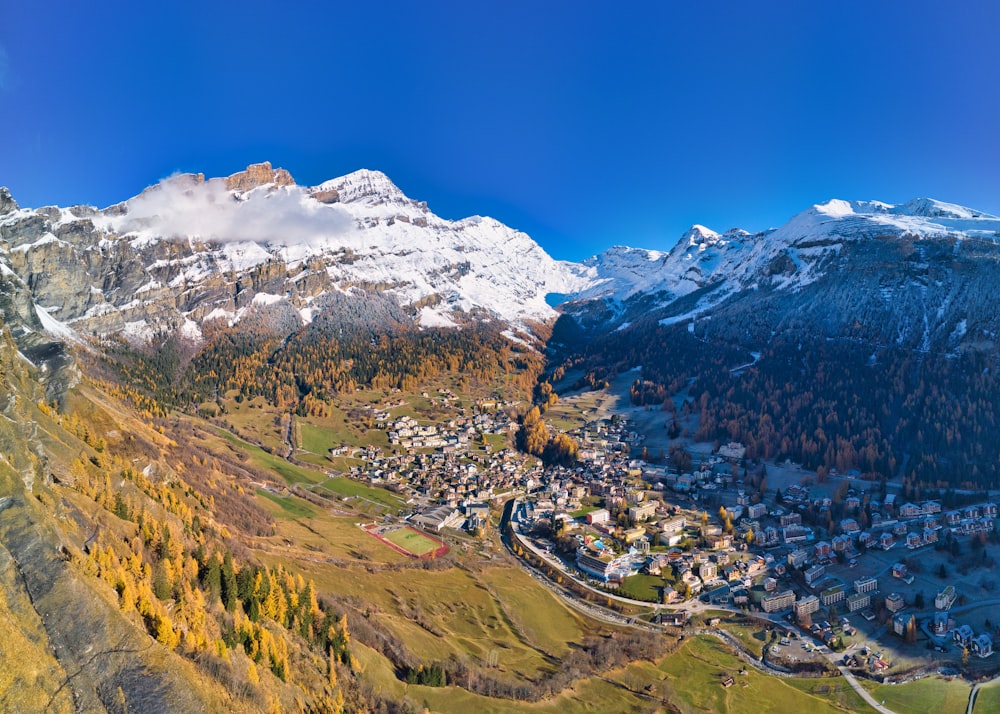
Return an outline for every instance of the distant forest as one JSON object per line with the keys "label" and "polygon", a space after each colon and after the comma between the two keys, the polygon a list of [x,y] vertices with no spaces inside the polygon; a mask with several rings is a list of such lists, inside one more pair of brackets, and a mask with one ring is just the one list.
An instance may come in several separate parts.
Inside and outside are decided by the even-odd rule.
{"label": "distant forest", "polygon": [[458,329],[433,328],[421,330],[397,326],[380,335],[354,330],[336,332],[310,326],[288,335],[266,329],[252,329],[244,325],[218,330],[197,354],[185,357],[182,346],[174,337],[165,338],[154,351],[138,351],[121,342],[106,348],[105,368],[120,383],[133,386],[132,400],[159,412],[168,406],[181,406],[215,400],[234,389],[241,398],[262,397],[282,409],[294,410],[301,415],[322,413],[336,396],[359,388],[411,390],[445,373],[486,383],[504,376],[511,385],[528,393],[542,367],[542,359],[536,352],[505,337],[496,327],[480,325]]}
{"label": "distant forest", "polygon": [[743,442],[748,459],[789,459],[813,470],[857,470],[872,481],[902,473],[910,498],[928,489],[1000,489],[1000,382],[995,355],[979,352],[945,355],[866,347],[856,342],[821,340],[774,341],[755,363],[748,351],[733,344],[706,342],[678,326],[655,326],[619,332],[612,338],[599,339],[560,362],[550,375],[555,381],[572,369],[584,369],[574,387],[600,387],[616,374],[641,365],[640,378],[633,383],[630,395],[634,404],[661,405],[665,412],[665,429],[678,428],[686,414],[698,415],[695,440]]}

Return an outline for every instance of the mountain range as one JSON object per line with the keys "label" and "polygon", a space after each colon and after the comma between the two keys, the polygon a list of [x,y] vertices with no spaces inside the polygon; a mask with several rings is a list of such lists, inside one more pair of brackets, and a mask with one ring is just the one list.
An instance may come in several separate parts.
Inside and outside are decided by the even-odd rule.
{"label": "mountain range", "polygon": [[408,198],[382,172],[362,170],[310,187],[298,186],[287,172],[264,162],[223,179],[178,174],[123,202],[100,210],[89,206],[20,208],[6,190],[0,190],[0,270],[5,285],[7,322],[29,331],[42,328],[59,338],[117,334],[139,344],[173,333],[200,344],[206,323],[235,324],[251,313],[280,307],[306,325],[325,307],[328,294],[372,289],[394,297],[419,326],[457,326],[473,319],[506,323],[518,334],[555,317],[553,296],[584,328],[621,330],[638,321],[725,323],[720,328],[750,343],[766,341],[773,331],[804,323],[832,336],[848,333],[875,342],[944,350],[991,341],[998,330],[992,269],[1000,255],[1000,219],[972,209],[924,198],[897,205],[873,201],[832,200],[806,209],[778,228],[757,232],[733,229],[720,233],[696,224],[668,251],[617,246],[580,263],[554,260],[530,237],[491,218],[476,216],[456,221],[439,218],[424,203]]}

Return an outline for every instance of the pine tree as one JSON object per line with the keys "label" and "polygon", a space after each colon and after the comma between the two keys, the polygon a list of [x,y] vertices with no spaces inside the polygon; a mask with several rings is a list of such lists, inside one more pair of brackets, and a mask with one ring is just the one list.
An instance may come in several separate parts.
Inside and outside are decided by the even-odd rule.
{"label": "pine tree", "polygon": [[221,596],[225,609],[230,612],[235,612],[238,601],[238,581],[231,554],[227,551],[224,556],[221,571]]}

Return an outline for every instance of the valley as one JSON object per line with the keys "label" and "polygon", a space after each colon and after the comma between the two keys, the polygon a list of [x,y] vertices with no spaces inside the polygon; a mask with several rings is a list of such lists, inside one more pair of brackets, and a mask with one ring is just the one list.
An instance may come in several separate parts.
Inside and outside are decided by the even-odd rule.
{"label": "valley", "polygon": [[[6,420],[0,423],[2,615],[12,631],[9,653],[23,658],[1,684],[5,705],[19,710],[194,711],[609,711],[892,710],[913,696],[939,696],[942,710],[984,711],[993,700],[997,529],[999,395],[992,310],[999,219],[944,202],[830,202],[808,208],[779,229],[754,234],[694,227],[668,252],[617,247],[580,264],[552,260],[531,238],[487,218],[441,219],[378,172],[361,171],[307,188],[267,163],[222,179],[177,175],[116,206],[24,209],[0,193],[0,301]],[[93,615],[94,626],[66,618],[76,607]],[[42,706],[23,694],[33,688],[49,696]]]}

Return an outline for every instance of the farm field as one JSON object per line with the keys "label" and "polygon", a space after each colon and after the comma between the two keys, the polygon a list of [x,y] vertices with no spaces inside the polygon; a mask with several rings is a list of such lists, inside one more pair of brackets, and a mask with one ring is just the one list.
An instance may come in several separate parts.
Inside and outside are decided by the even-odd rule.
{"label": "farm field", "polygon": [[979,689],[973,712],[975,714],[989,714],[995,712],[1000,711],[1000,682],[995,682],[984,686]]}
{"label": "farm field", "polygon": [[[666,657],[656,666],[644,662],[631,665],[620,675],[623,681],[644,686],[651,682],[658,692],[684,713],[705,711],[756,714],[760,712],[790,712],[809,711],[816,714],[830,712],[872,712],[871,708],[840,678],[804,679],[788,679],[769,676],[743,664],[721,641],[707,637],[696,637],[687,641],[679,651]],[[734,685],[727,688],[721,683],[728,676],[734,677]]]}
{"label": "farm field", "polygon": [[[385,627],[401,640],[414,655],[424,662],[444,661],[456,654],[482,664],[495,657],[499,673],[508,679],[544,677],[559,665],[553,655],[562,654],[578,638],[595,632],[597,626],[579,619],[548,592],[540,589],[526,574],[510,567],[477,566],[475,573],[460,566],[441,569],[407,568],[403,576],[398,569],[369,571],[357,567],[330,568],[318,563],[302,562],[300,566],[305,577],[313,578],[320,591],[360,598]],[[356,528],[357,535],[377,545],[377,541]],[[504,599],[512,595],[519,607]],[[531,613],[522,611],[521,604],[531,607]]]}
{"label": "farm field", "polygon": [[315,486],[314,490],[323,491],[330,495],[339,496],[352,501],[351,505],[364,512],[371,512],[371,508],[366,508],[365,504],[371,504],[380,512],[398,513],[405,506],[402,498],[384,489],[374,487],[343,477],[332,477]]}
{"label": "farm field", "polygon": [[[301,499],[289,496],[279,496],[264,489],[257,489],[256,493],[260,499],[263,499],[265,507],[277,518],[313,518],[318,510],[311,504]],[[267,505],[272,503],[276,508]]]}
{"label": "farm field", "polygon": [[[966,711],[972,686],[960,679],[944,679],[937,677],[929,677],[903,684],[885,685],[863,680],[859,680],[877,701],[885,701],[885,706],[897,712],[935,712],[935,714],[960,714]],[[977,711],[991,711],[984,709],[977,709]]]}

